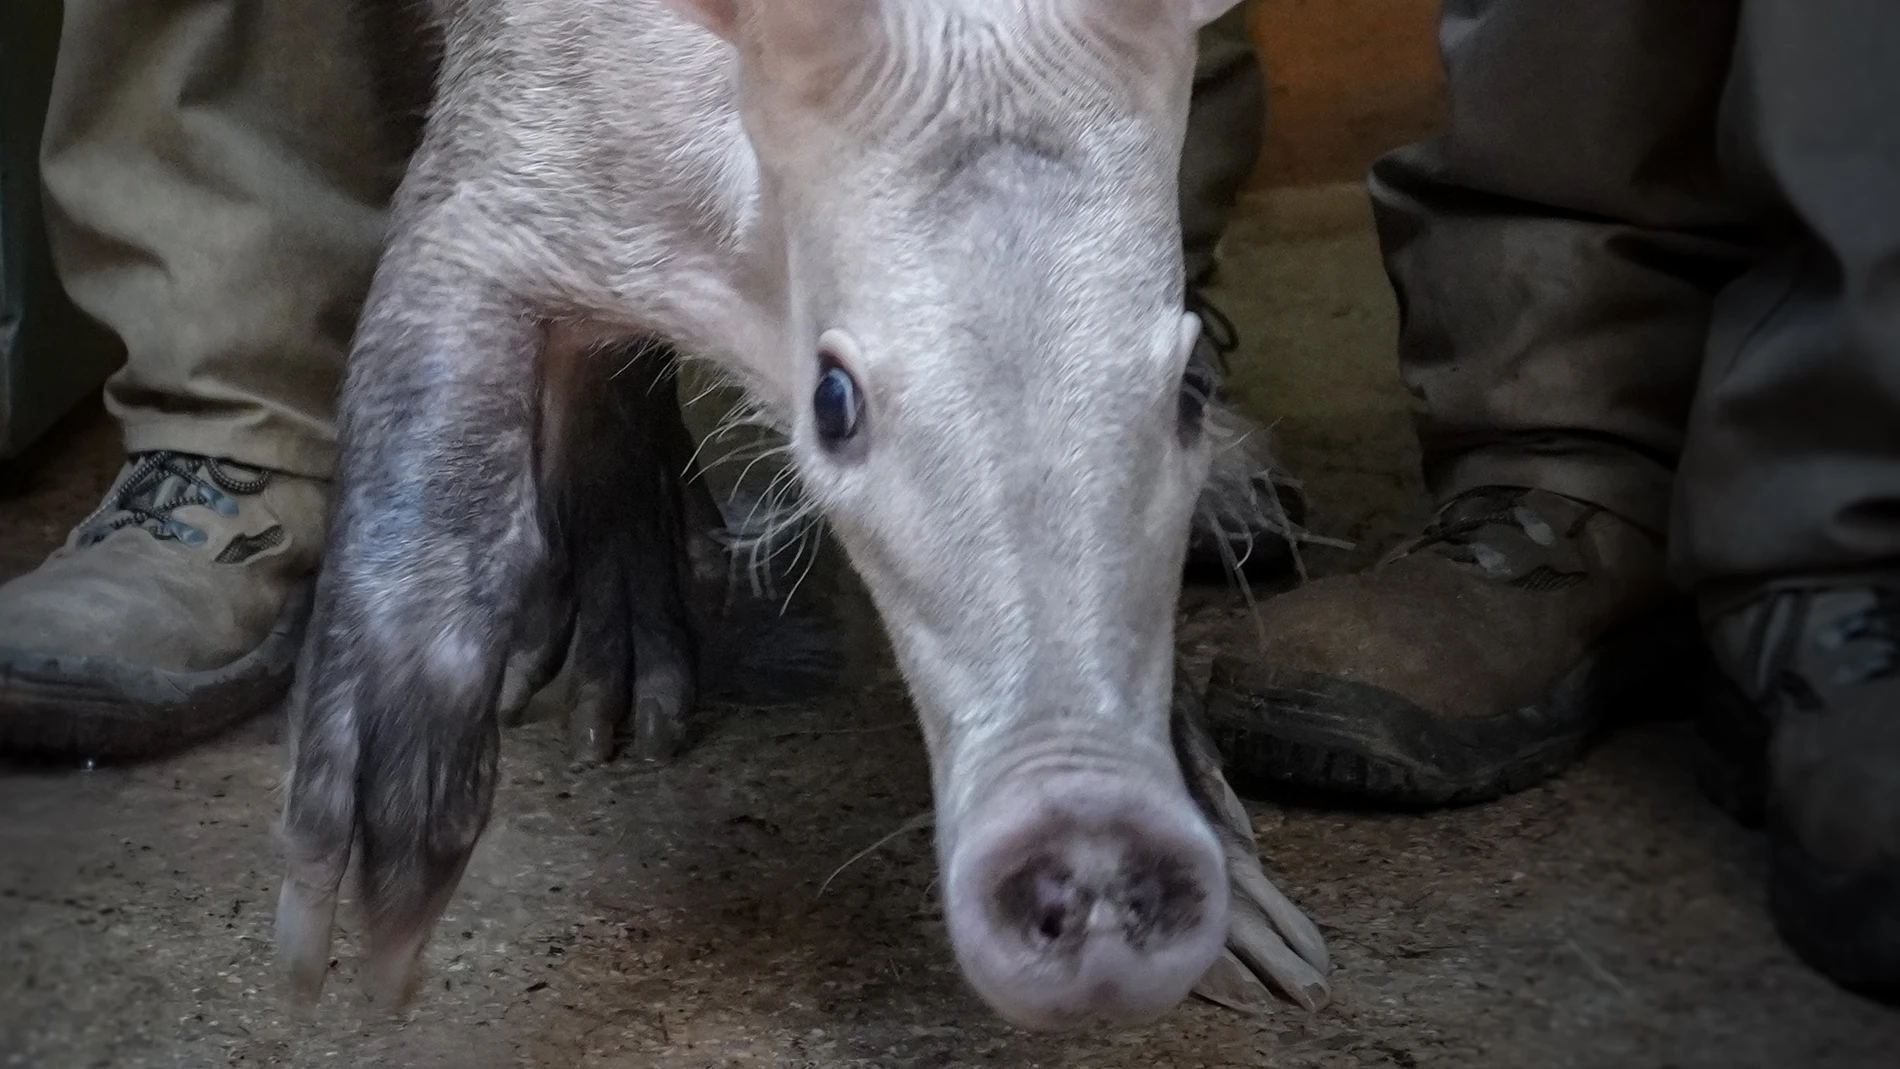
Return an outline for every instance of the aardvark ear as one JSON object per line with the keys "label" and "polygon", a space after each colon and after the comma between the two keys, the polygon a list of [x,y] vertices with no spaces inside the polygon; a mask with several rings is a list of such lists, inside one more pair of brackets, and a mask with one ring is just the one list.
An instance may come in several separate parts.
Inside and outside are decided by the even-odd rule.
{"label": "aardvark ear", "polygon": [[729,40],[735,35],[739,11],[739,0],[663,0],[666,4],[681,14]]}

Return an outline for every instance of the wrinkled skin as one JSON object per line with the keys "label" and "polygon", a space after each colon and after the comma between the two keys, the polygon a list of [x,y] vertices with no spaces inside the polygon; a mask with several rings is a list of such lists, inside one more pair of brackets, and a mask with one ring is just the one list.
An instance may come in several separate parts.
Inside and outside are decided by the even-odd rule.
{"label": "wrinkled skin", "polygon": [[[1258,1006],[1267,986],[1311,1008],[1326,999],[1321,936],[1262,874],[1247,824],[1191,716],[1174,710],[1173,615],[1186,539],[1224,424],[1205,410],[1206,370],[1191,366],[1196,320],[1184,314],[1175,183],[1197,27],[1232,3],[1205,0],[437,0],[443,50],[438,92],[353,349],[342,405],[339,495],[299,687],[283,832],[289,861],[277,925],[284,964],[307,996],[322,984],[338,885],[356,848],[374,972],[385,990],[405,993],[491,808],[505,664],[526,618],[551,649],[572,629],[590,691],[574,718],[577,750],[601,758],[630,718],[635,752],[661,760],[683,743],[694,678],[691,495],[655,472],[679,472],[673,437],[616,394],[597,352],[652,337],[731,372],[790,442],[793,465],[875,600],[922,721],[932,770],[946,920],[963,975],[999,1014],[1031,1028],[1137,1021],[1165,1011],[1193,989],[1229,1005]],[[850,421],[818,400],[831,368],[847,375]],[[627,484],[656,488],[630,506],[599,503]]]}

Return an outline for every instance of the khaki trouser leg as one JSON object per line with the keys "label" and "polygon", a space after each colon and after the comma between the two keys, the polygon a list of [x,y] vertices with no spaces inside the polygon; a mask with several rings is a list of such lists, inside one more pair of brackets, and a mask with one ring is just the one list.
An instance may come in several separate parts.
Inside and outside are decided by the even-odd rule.
{"label": "khaki trouser leg", "polygon": [[366,67],[347,20],[350,5],[319,0],[209,0],[188,4],[124,0],[65,0],[64,30],[42,152],[51,236],[60,276],[76,303],[123,338],[129,359],[107,384],[107,405],[123,424],[128,451],[174,449],[313,476],[328,476],[336,448],[332,411],[351,332],[380,246],[383,207],[397,176],[382,145]]}
{"label": "khaki trouser leg", "polygon": [[1718,297],[1705,367],[1691,417],[1673,516],[1673,557],[1680,578],[1697,586],[1747,587],[1772,576],[1900,568],[1900,116],[1900,7],[1889,0],[1744,0],[1734,68],[1723,110],[1723,142],[1737,185],[1766,205],[1762,262]]}
{"label": "khaki trouser leg", "polygon": [[1716,294],[1750,263],[1747,209],[1724,194],[1716,163],[1714,123],[1734,42],[1737,0],[1600,0],[1587,4],[1555,4],[1540,0],[1445,0],[1440,45],[1449,78],[1450,130],[1442,139],[1394,152],[1374,165],[1370,186],[1387,264],[1401,307],[1401,372],[1416,397],[1427,481],[1441,500],[1481,484],[1529,485],[1593,501],[1656,530],[1665,525],[1672,480]]}
{"label": "khaki trouser leg", "polygon": [[1190,285],[1205,284],[1215,268],[1215,251],[1239,194],[1255,169],[1264,136],[1266,104],[1265,76],[1249,30],[1246,2],[1240,4],[1202,30],[1181,172],[1180,193],[1187,278]]}

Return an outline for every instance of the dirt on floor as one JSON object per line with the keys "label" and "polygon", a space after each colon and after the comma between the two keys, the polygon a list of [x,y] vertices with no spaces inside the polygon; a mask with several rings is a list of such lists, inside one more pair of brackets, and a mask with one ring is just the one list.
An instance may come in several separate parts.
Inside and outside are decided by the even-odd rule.
{"label": "dirt on floor", "polygon": [[[184,757],[131,769],[0,771],[0,1065],[51,1069],[260,1066],[517,1067],[1168,1067],[1900,1068],[1900,1013],[1843,993],[1799,964],[1777,940],[1764,908],[1762,843],[1702,800],[1692,783],[1684,725],[1657,721],[1617,733],[1559,780],[1494,804],[1417,816],[1252,804],[1264,856],[1282,886],[1319,921],[1334,948],[1334,1004],[1313,1015],[1288,1007],[1252,1018],[1195,1002],[1136,1032],[1058,1037],[1026,1035],[1001,1024],[961,985],[944,938],[928,830],[902,830],[930,805],[922,746],[900,691],[886,680],[804,703],[720,708],[712,735],[671,768],[569,770],[558,724],[540,722],[509,732],[495,820],[435,941],[427,996],[405,1019],[382,1017],[360,997],[347,921],[326,1002],[307,1020],[286,1013],[273,980],[270,933],[278,867],[271,831],[281,776],[280,714]],[[1237,392],[1253,409],[1277,418],[1286,457],[1311,486],[1317,530],[1358,546],[1308,552],[1317,575],[1363,563],[1422,515],[1405,395],[1392,372],[1393,312],[1361,201],[1352,191],[1314,190],[1254,200],[1234,231],[1219,297],[1241,329]],[[94,411],[0,476],[0,577],[30,568],[96,500],[118,462],[115,430]],[[1205,592],[1189,603],[1188,635],[1219,629],[1222,598]]]}

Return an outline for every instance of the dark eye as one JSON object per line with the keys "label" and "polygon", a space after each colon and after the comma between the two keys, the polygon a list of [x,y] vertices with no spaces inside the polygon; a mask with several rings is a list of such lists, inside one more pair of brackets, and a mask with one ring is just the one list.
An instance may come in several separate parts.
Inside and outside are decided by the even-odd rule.
{"label": "dark eye", "polygon": [[821,373],[813,398],[814,425],[821,440],[829,446],[845,443],[858,432],[862,416],[862,397],[856,381],[847,370],[827,354],[821,360]]}
{"label": "dark eye", "polygon": [[1179,397],[1179,420],[1183,433],[1189,433],[1199,429],[1203,420],[1206,408],[1213,398],[1217,388],[1216,374],[1212,366],[1197,353],[1188,363],[1181,383]]}

